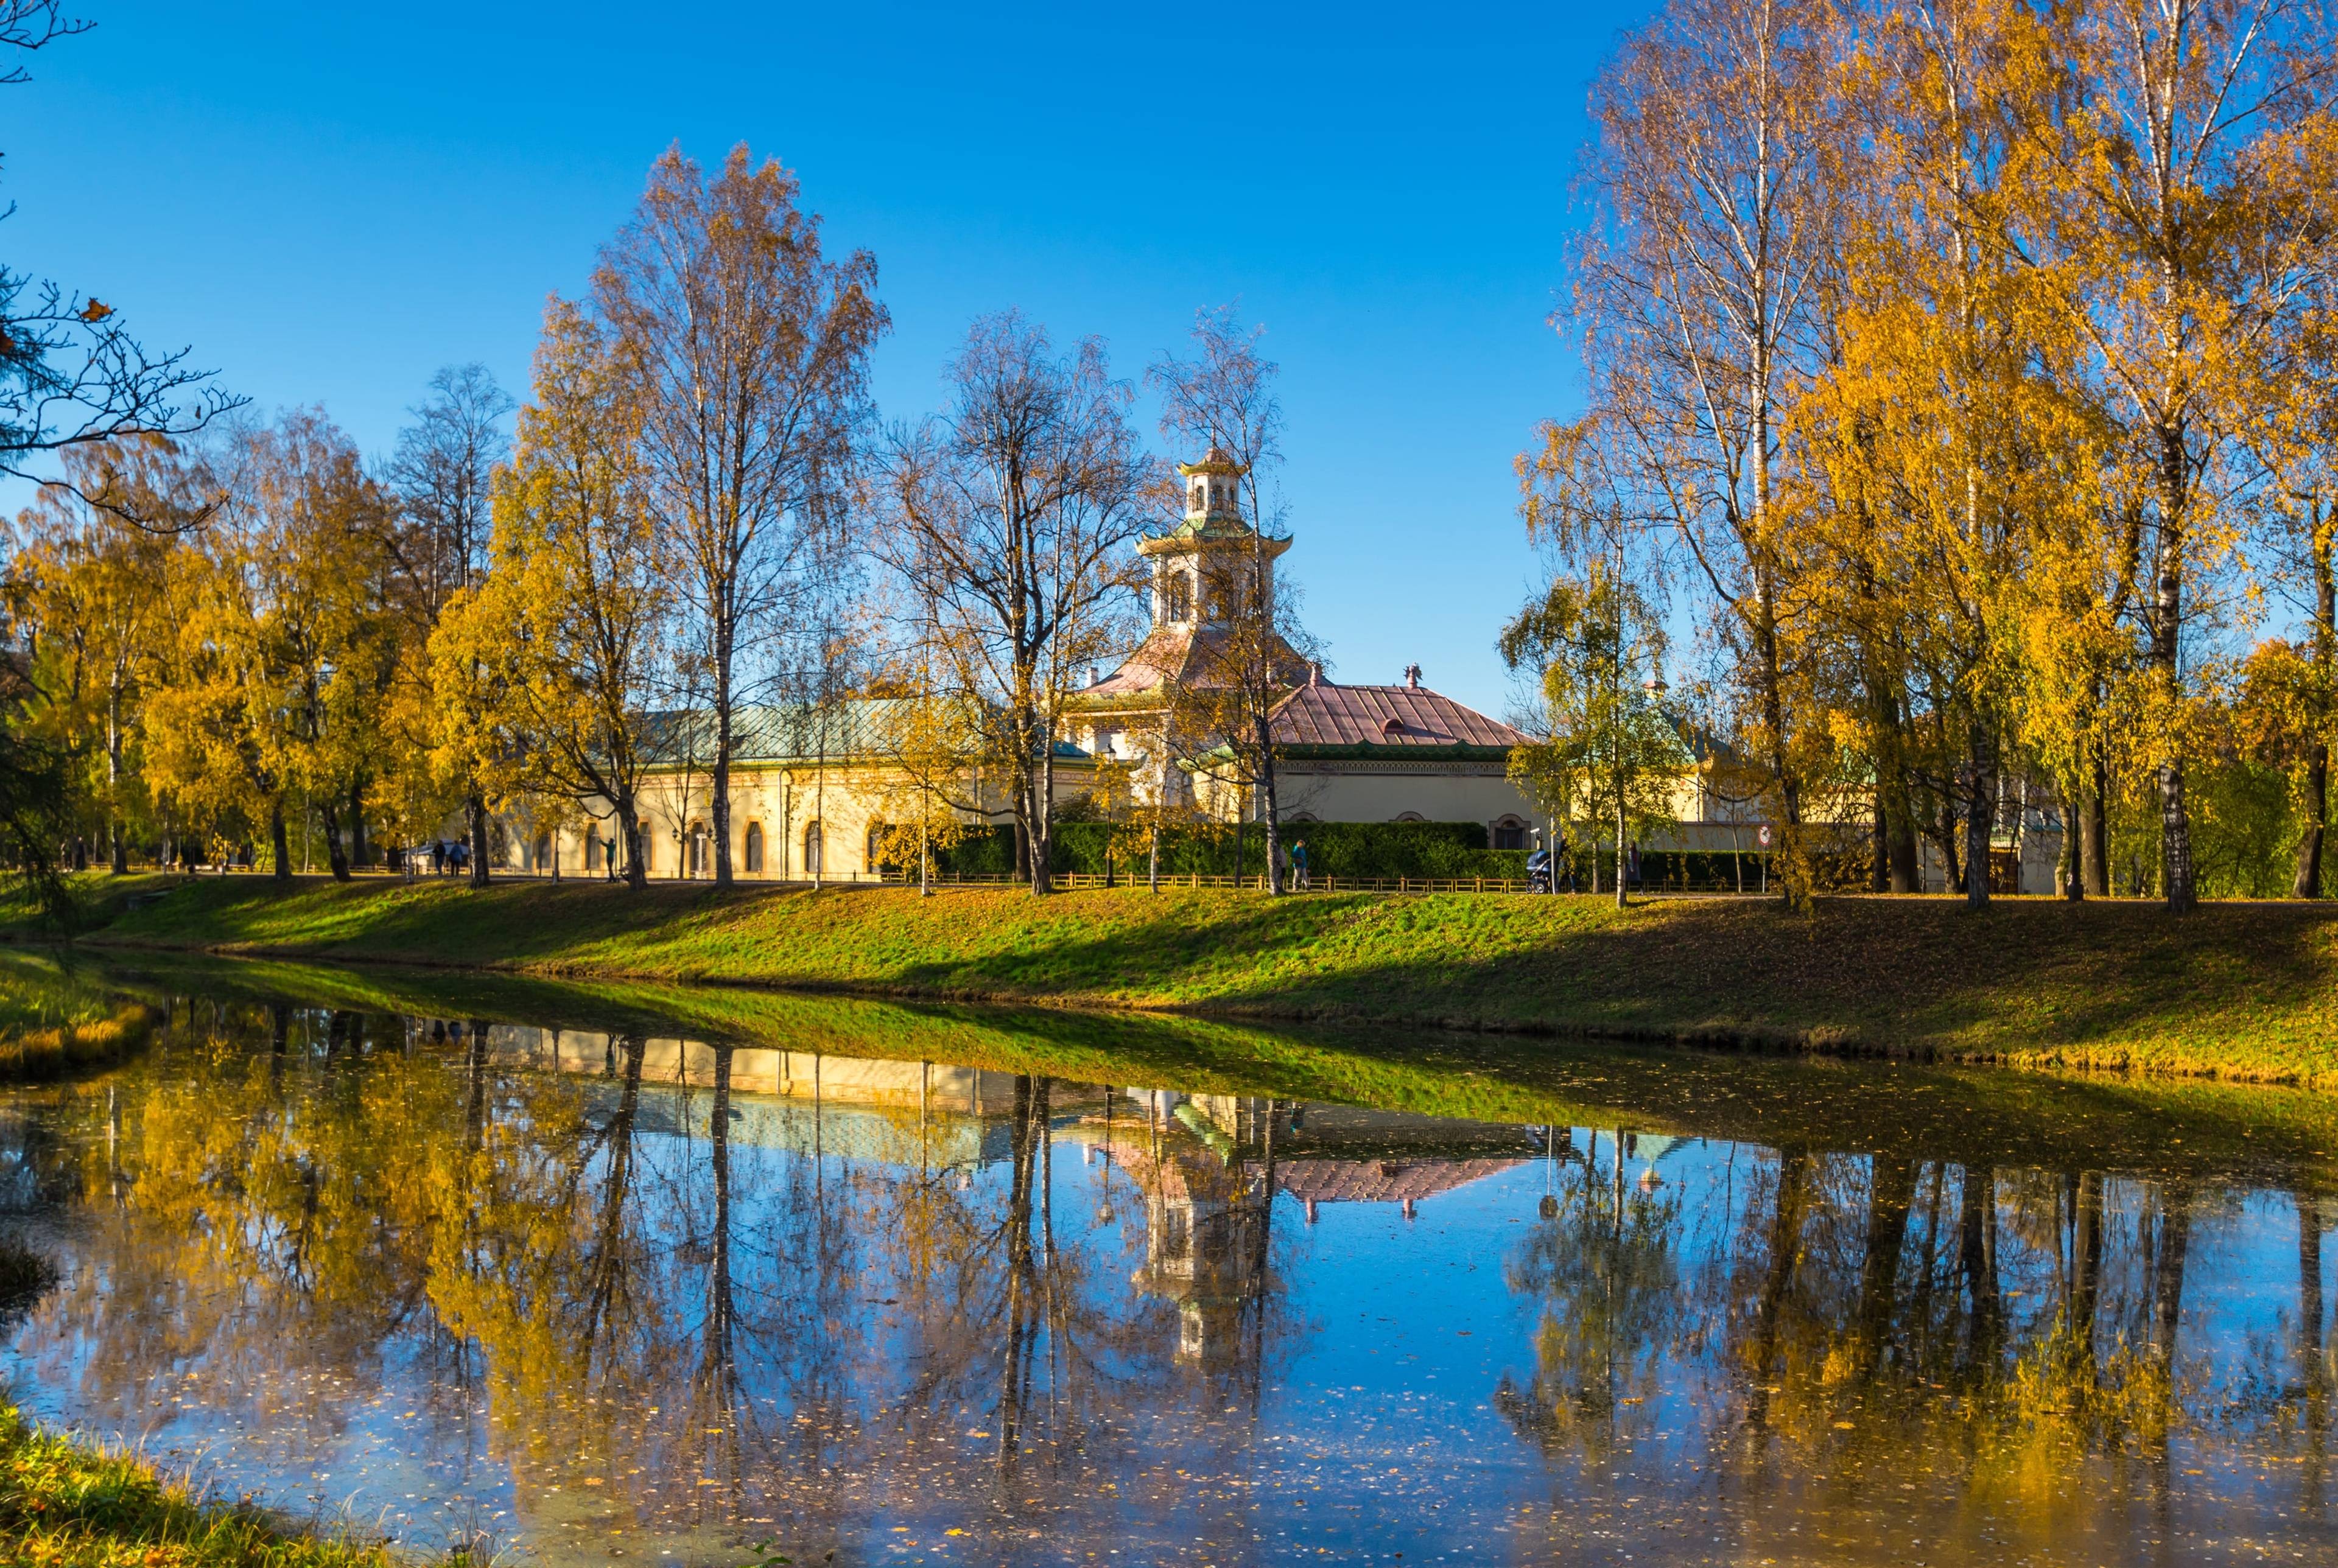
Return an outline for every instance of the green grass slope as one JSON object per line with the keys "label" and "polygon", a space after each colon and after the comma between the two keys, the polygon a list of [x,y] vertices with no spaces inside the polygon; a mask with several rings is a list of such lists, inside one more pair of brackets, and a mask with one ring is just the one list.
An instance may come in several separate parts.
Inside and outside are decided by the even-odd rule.
{"label": "green grass slope", "polygon": [[133,909],[119,897],[92,942],[411,965],[487,967],[581,977],[747,984],[898,996],[1170,1009],[1223,1016],[1557,1032],[2176,1073],[2338,1087],[2338,912],[2305,904],[2219,904],[2179,920],[2146,903],[2003,900],[1979,913],[1941,899],[1831,899],[1807,918],[1753,900],[1662,900],[1621,912],[1594,898],[1341,894],[1273,900],[1245,891],[1099,889],[1036,899],[1007,888],[952,888],[923,900],[905,888],[787,890],[515,883],[477,890],[445,883],[301,881],[285,891],[257,877],[194,882]]}

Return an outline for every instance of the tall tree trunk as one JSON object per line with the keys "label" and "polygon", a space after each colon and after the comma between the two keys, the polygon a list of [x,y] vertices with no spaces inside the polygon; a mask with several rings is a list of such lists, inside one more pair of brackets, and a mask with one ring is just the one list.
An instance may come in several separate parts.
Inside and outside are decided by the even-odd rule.
{"label": "tall tree trunk", "polygon": [[2097,734],[2088,739],[2088,783],[2081,815],[2081,870],[2087,894],[2099,897],[2109,897],[2110,888],[2107,829],[2108,775],[2107,757],[2103,739]]}
{"label": "tall tree trunk", "polygon": [[[2150,662],[2163,700],[2173,705],[2180,695],[2180,636],[2186,521],[2186,426],[2181,417],[2163,420],[2156,433],[2159,446],[2160,531],[2155,559],[2156,591],[2151,624]],[[2196,903],[2183,756],[2176,742],[2164,739],[2156,777],[2160,808],[2165,899],[2169,913],[2189,912]]]}
{"label": "tall tree trunk", "polygon": [[[2338,654],[2338,573],[2333,573],[2333,534],[2338,531],[2338,519],[2327,511],[2318,491],[2311,502],[2310,544],[2315,584],[2315,611],[2313,655],[2316,682],[2313,717],[2326,728],[2334,657]],[[2303,899],[2323,896],[2323,840],[2328,810],[2329,747],[2326,740],[2317,740],[2309,750],[2301,807],[2305,827],[2299,845],[2293,895]]]}
{"label": "tall tree trunk", "polygon": [[624,879],[630,887],[639,891],[646,887],[647,873],[640,852],[642,832],[637,802],[629,789],[614,803],[620,827],[621,848],[624,855]]}
{"label": "tall tree trunk", "polygon": [[[1782,661],[1778,642],[1774,593],[1766,565],[1761,573],[1759,591],[1762,696],[1764,725],[1770,730],[1771,768],[1782,808],[1781,839],[1787,873],[1781,877],[1781,895],[1789,906],[1798,907],[1807,901],[1809,891],[1804,865],[1806,851],[1802,834],[1802,808],[1799,780],[1793,769],[1785,729]],[[1762,485],[1767,492],[1766,460],[1762,466]],[[1623,869],[1619,859],[1617,870],[1620,884]]]}
{"label": "tall tree trunk", "polygon": [[[726,614],[717,632],[714,707],[715,740],[710,816],[714,845],[714,884],[719,887],[731,887],[734,879],[731,846],[731,790],[733,743],[732,675],[735,628]],[[823,823],[823,860],[825,856],[827,831]]]}
{"label": "tall tree trunk", "polygon": [[2061,811],[2062,837],[2060,858],[2063,897],[2071,902],[2082,901],[2086,896],[2083,880],[2079,814],[2083,793],[2077,784],[2077,775],[2074,770],[2072,789],[2066,794]]}
{"label": "tall tree trunk", "polygon": [[1051,726],[1040,735],[1042,753],[1035,776],[1029,812],[1032,828],[1029,836],[1030,851],[1031,889],[1036,897],[1052,893],[1052,809],[1054,788],[1054,738]]}
{"label": "tall tree trunk", "polygon": [[353,782],[350,788],[349,803],[349,818],[350,858],[353,867],[363,867],[370,862],[370,849],[367,836],[364,810],[363,789],[361,783]]}
{"label": "tall tree trunk", "polygon": [[1958,848],[1960,835],[1952,790],[1944,789],[1940,797],[1938,826],[1932,836],[1943,857],[1944,891],[1956,891],[1965,887],[1964,859]]}
{"label": "tall tree trunk", "polygon": [[1917,820],[1909,777],[1903,704],[1896,689],[1881,688],[1877,711],[1877,799],[1880,824],[1883,835],[1888,891],[1898,895],[1921,892]]}
{"label": "tall tree trunk", "polygon": [[[1040,827],[1038,865],[1041,893],[1053,892],[1053,814],[1056,778],[1055,731],[1052,719],[1043,738],[1045,749],[1042,770],[1041,796],[1036,818]],[[1043,1081],[1042,1094],[1044,1100],[1045,1087]]]}
{"label": "tall tree trunk", "polygon": [[1626,818],[1621,781],[1619,777],[1615,824],[1616,860],[1616,905],[1618,909],[1628,907],[1628,877],[1626,861]]}
{"label": "tall tree trunk", "polygon": [[342,833],[339,812],[329,796],[319,806],[322,827],[325,834],[330,873],[336,881],[345,882],[350,881],[350,865]]}
{"label": "tall tree trunk", "polygon": [[1262,791],[1267,885],[1271,897],[1282,895],[1284,888],[1279,834],[1279,807],[1271,730],[1271,716],[1265,702],[1261,702],[1254,714],[1256,741],[1261,760],[1261,783]]}
{"label": "tall tree trunk", "polygon": [[107,720],[108,811],[107,824],[111,872],[116,876],[128,872],[126,836],[121,818],[118,790],[121,770],[122,733],[120,681],[116,680],[109,684]]}
{"label": "tall tree trunk", "polygon": [[289,845],[289,837],[281,793],[271,800],[270,818],[270,838],[273,860],[272,877],[280,883],[289,883],[292,875]]}
{"label": "tall tree trunk", "polygon": [[470,847],[469,880],[474,887],[486,887],[489,883],[489,850],[490,827],[488,815],[482,797],[475,792],[467,802]]}
{"label": "tall tree trunk", "polygon": [[1871,808],[1870,891],[1875,893],[1884,893],[1890,889],[1891,880],[1888,816],[1879,789]]}
{"label": "tall tree trunk", "polygon": [[1965,824],[1966,897],[1969,906],[1985,906],[1989,901],[1997,781],[1989,730],[1984,722],[1975,719],[1969,731],[1969,769]]}

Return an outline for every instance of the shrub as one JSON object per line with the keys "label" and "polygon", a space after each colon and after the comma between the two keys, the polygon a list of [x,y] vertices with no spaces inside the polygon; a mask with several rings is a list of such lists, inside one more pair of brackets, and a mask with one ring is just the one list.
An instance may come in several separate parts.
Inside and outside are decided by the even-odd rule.
{"label": "shrub", "polygon": [[[1305,839],[1313,874],[1343,877],[1524,877],[1525,851],[1487,849],[1487,826],[1478,822],[1284,823],[1283,846]],[[1164,876],[1258,874],[1263,869],[1264,831],[1262,824],[1182,828],[1164,831],[1160,868]],[[1126,825],[1097,822],[1059,822],[1056,827],[1051,865],[1057,873],[1104,874],[1108,861],[1118,875],[1142,877],[1146,867],[1146,853],[1114,840]],[[936,857],[938,871],[945,875],[1005,875],[1014,868],[1014,829],[1002,826],[974,834]]]}

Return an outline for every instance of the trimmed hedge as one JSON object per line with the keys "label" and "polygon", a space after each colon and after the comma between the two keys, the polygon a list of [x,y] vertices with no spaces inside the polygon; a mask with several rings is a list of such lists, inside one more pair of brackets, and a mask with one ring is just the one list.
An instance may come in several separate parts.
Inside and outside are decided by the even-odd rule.
{"label": "trimmed hedge", "polygon": [[[1526,851],[1487,849],[1487,825],[1475,822],[1318,823],[1284,823],[1282,843],[1306,842],[1311,874],[1347,877],[1523,877]],[[1264,825],[1252,823],[1233,827],[1164,830],[1161,840],[1160,869],[1164,876],[1258,874],[1263,869]],[[1147,848],[1125,824],[1079,822],[1056,824],[1051,862],[1056,872],[1103,874],[1109,858],[1115,875],[1143,877],[1147,867]],[[972,836],[937,855],[937,868],[946,875],[1003,875],[1014,868],[1014,829],[1003,825]]]}

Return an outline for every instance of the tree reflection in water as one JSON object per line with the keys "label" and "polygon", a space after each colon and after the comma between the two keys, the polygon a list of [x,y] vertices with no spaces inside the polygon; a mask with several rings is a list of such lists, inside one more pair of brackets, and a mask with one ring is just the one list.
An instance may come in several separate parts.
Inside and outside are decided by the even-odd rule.
{"label": "tree reflection in water", "polygon": [[[2208,1518],[2245,1494],[2279,1520],[2251,1536],[2293,1548],[2326,1545],[2331,1381],[2321,1195],[2093,1168],[2002,1168],[1920,1149],[1867,1153],[1346,1114],[1306,1119],[1292,1102],[676,1041],[207,1000],[177,1004],[152,1054],[101,1082],[15,1094],[0,1118],[0,1205],[68,1267],[15,1339],[25,1387],[93,1424],[170,1441],[214,1440],[227,1482],[376,1513],[424,1544],[486,1519],[553,1560],[661,1552],[710,1562],[762,1537],[850,1559],[958,1528],[958,1561],[1083,1560],[1104,1541],[1164,1557],[1200,1538],[1223,1563],[1388,1547],[1399,1524],[1503,1551],[1798,1557],[2072,1560],[2200,1556]],[[1460,1267],[1486,1245],[1501,1285],[1457,1300],[1510,1336],[1439,1354],[1469,1462],[1405,1475],[1421,1494],[1394,1505],[1402,1464],[1323,1467],[1380,1442],[1371,1418],[1325,1396],[1396,1401],[1395,1453],[1435,1436],[1401,1366],[1337,1324],[1363,1298],[1399,1313],[1420,1272]],[[1533,1220],[1469,1220],[1481,1201],[1529,1210]],[[1419,1212],[1463,1218],[1415,1236]]]}
{"label": "tree reflection in water", "polygon": [[[1589,1154],[1567,1156],[1542,1219],[1508,1257],[1507,1282],[1536,1305],[1532,1373],[1504,1378],[1497,1402],[1515,1427],[1593,1479],[1686,1427],[1704,1441],[1694,1467],[1748,1522],[1764,1517],[1783,1494],[1801,1494],[1800,1524],[1746,1544],[1800,1550],[1824,1537],[1878,1560],[1929,1544],[1928,1555],[2053,1561],[2152,1555],[2194,1529],[2173,1506],[2182,1480],[2244,1463],[2297,1462],[2282,1518],[2324,1522],[2330,1359],[2325,1344],[2320,1201],[2313,1196],[2221,1195],[2217,1218],[2242,1233],[2245,1209],[2293,1208],[2297,1235],[2294,1302],[2274,1311],[2275,1332],[2245,1347],[2200,1338],[2186,1290],[2207,1196],[2188,1181],[2115,1177],[2099,1171],[2008,1172],[1950,1161],[1734,1150],[1720,1203],[1698,1213],[1660,1185],[1626,1189],[1620,1137],[1603,1172],[1595,1132]],[[1616,1471],[1611,1494],[1641,1489],[1655,1477]],[[1837,1534],[1787,1539],[1822,1520]]]}

